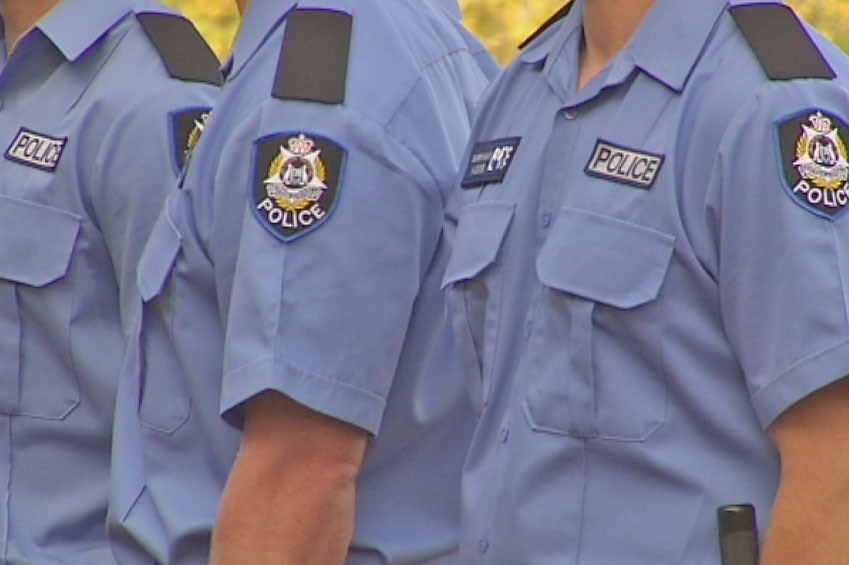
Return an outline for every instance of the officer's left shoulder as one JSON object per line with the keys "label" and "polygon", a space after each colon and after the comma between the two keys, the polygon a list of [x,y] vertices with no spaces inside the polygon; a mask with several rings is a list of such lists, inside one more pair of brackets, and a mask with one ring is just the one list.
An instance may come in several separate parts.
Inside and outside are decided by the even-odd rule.
{"label": "officer's left shoulder", "polygon": [[733,3],[728,11],[752,50],[768,78],[773,81],[781,81],[801,79],[821,79],[830,80],[836,78],[836,74],[832,66],[818,45],[808,32],[805,25],[789,6],[776,2],[774,3]]}
{"label": "officer's left shoulder", "polygon": [[172,78],[193,82],[221,85],[223,81],[217,57],[192,23],[184,17],[172,13],[148,11],[138,11],[135,18],[159,54],[168,72]]}

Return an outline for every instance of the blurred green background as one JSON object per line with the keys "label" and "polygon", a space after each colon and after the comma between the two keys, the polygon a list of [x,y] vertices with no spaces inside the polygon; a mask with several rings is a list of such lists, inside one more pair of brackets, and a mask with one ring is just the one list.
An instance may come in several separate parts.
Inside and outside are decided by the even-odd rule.
{"label": "blurred green background", "polygon": [[[503,63],[509,62],[516,54],[516,45],[520,42],[562,4],[562,0],[461,0],[465,15],[465,22],[488,46]],[[233,0],[163,0],[168,4],[182,11],[194,22],[210,43],[222,60],[227,54],[238,25],[238,14]],[[845,50],[849,51],[849,0],[792,0],[788,1],[802,16],[821,30]]]}

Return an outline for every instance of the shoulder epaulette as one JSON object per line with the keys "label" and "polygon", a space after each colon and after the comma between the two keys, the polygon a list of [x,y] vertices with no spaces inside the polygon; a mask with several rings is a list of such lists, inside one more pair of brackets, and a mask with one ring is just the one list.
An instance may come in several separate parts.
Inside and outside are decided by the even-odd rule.
{"label": "shoulder epaulette", "polygon": [[169,14],[151,12],[136,14],[137,19],[159,53],[171,77],[192,82],[202,82],[220,86],[223,82],[217,57],[190,21],[182,17]]}
{"label": "shoulder epaulette", "polygon": [[287,19],[272,95],[281,99],[311,101],[329,104],[342,104],[345,98],[348,64],[352,27],[352,18],[350,14],[338,11],[314,9],[296,9]]}
{"label": "shoulder epaulette", "polygon": [[729,12],[756,55],[768,77],[772,80],[788,80],[804,78],[834,79],[836,75],[833,70],[805,30],[799,20],[790,7],[778,3],[740,5],[729,8]]}
{"label": "shoulder epaulette", "polygon": [[518,48],[523,49],[545,31],[555,23],[567,15],[574,3],[574,1],[570,0],[551,16],[529,36],[519,44]]}

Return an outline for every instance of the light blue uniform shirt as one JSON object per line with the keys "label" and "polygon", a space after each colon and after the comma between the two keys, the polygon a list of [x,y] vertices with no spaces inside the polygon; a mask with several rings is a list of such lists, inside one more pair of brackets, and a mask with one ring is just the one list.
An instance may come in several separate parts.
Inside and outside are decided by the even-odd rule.
{"label": "light blue uniform shirt", "polygon": [[[223,95],[196,150],[181,188],[173,193],[149,240],[138,274],[145,312],[119,401],[112,528],[116,550],[129,563],[206,564],[210,529],[240,436],[218,416],[222,411],[237,423],[242,403],[266,389],[277,390],[316,410],[360,427],[373,435],[358,485],[356,526],[349,563],[422,563],[448,559],[458,543],[460,469],[473,422],[444,314],[441,274],[447,257],[441,238],[445,202],[466,143],[472,108],[497,67],[474,38],[441,8],[420,0],[297,3],[299,9],[329,10],[353,16],[345,104],[282,100],[272,96],[282,42],[295,1],[254,0],[241,26]],[[325,211],[310,205],[291,209],[309,227],[284,242],[266,220],[284,213],[262,208],[252,195],[256,190],[307,170],[310,189],[336,191],[337,201]],[[299,152],[314,142],[322,153]]]}
{"label": "light blue uniform shirt", "polygon": [[[849,98],[842,79],[769,80],[722,0],[659,0],[625,49],[585,88],[577,90],[582,1],[520,56],[492,87],[475,122],[463,175],[468,188],[457,188],[448,215],[458,224],[445,280],[469,384],[480,416],[464,474],[462,559],[465,564],[719,565],[716,509],[722,504],[750,502],[758,509],[760,527],[766,528],[779,479],[779,458],[764,431],[789,405],[849,373],[849,217],[838,213],[846,197]],[[844,56],[817,36],[817,44],[841,78],[849,71]],[[804,173],[810,189],[804,195],[797,177]],[[833,188],[812,188],[828,179]]]}
{"label": "light blue uniform shirt", "polygon": [[147,235],[168,192],[177,179],[176,147],[172,145],[174,116],[185,109],[210,104],[215,87],[171,79],[157,50],[139,24],[133,11],[166,12],[158,3],[117,0],[65,0],[21,40],[11,58],[3,55],[0,82],[0,276],[0,561],[12,564],[98,565],[115,563],[105,536],[110,440],[114,397],[129,321],[130,305],[136,302],[135,267]]}

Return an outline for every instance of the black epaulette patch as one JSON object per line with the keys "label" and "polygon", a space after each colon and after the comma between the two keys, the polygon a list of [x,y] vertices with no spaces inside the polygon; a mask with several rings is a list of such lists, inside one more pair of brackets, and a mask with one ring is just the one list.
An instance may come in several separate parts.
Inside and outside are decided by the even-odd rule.
{"label": "black epaulette patch", "polygon": [[728,10],[755,53],[768,77],[772,80],[788,80],[804,78],[832,79],[836,76],[833,70],[811,39],[790,7],[780,4],[751,4],[732,7]]}
{"label": "black epaulette patch", "polygon": [[171,77],[188,81],[221,85],[223,81],[219,66],[219,62],[216,56],[191,22],[183,17],[160,13],[138,13],[137,18],[145,32],[159,52]]}
{"label": "black epaulette patch", "polygon": [[555,23],[567,15],[574,3],[572,0],[570,0],[549,18],[529,36],[519,44],[518,48],[523,49]]}
{"label": "black epaulette patch", "polygon": [[337,11],[314,9],[297,9],[288,17],[272,95],[281,99],[311,101],[329,104],[342,104],[345,99],[349,52],[352,29],[352,19],[350,14]]}

